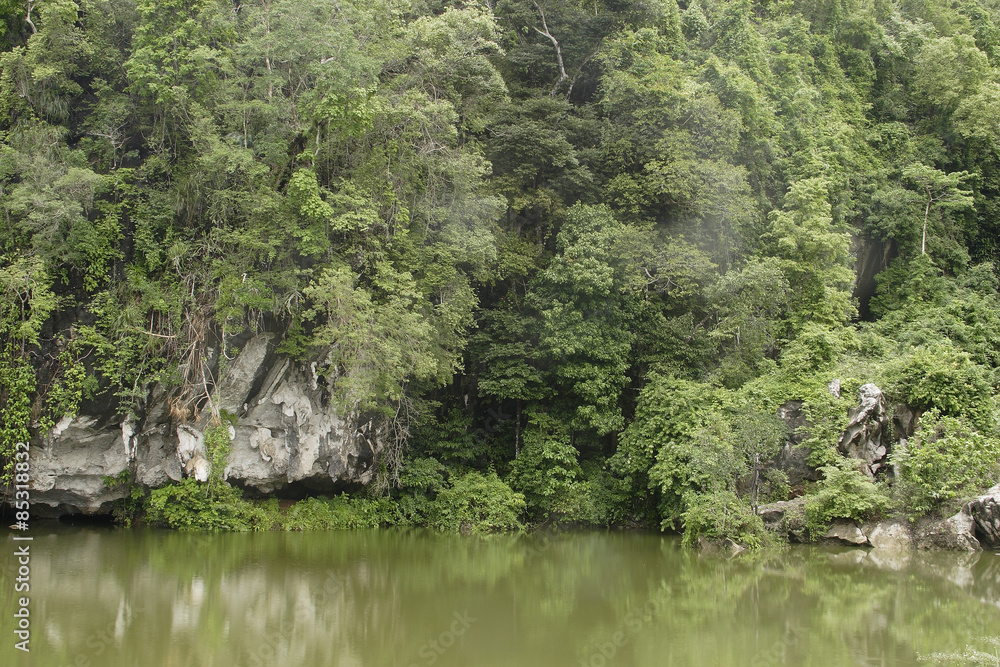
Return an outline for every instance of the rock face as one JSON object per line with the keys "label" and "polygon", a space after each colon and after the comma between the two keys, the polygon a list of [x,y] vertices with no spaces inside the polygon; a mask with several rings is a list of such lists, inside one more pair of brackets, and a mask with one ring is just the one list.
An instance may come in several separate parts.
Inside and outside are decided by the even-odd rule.
{"label": "rock face", "polygon": [[785,444],[773,461],[773,465],[787,474],[790,487],[794,489],[800,488],[806,482],[815,481],[819,479],[818,471],[808,464],[809,451],[800,446],[807,436],[805,430],[810,426],[804,414],[802,401],[788,401],[779,408],[777,414],[785,423],[787,427],[787,434]]}
{"label": "rock face", "polygon": [[127,467],[128,457],[123,441],[120,423],[87,416],[81,416],[74,419],[63,419],[43,442],[31,444],[31,499],[32,513],[44,517],[57,517],[64,514],[78,513],[91,514],[110,512],[114,501],[122,496],[121,492],[104,483],[104,476],[113,476]]}
{"label": "rock face", "polygon": [[943,520],[922,520],[916,528],[916,545],[922,549],[945,549],[967,551],[977,551],[984,548],[993,549],[1000,547],[1000,483],[982,495],[966,502],[956,514]]}
{"label": "rock face", "polygon": [[838,519],[833,522],[823,539],[831,542],[851,546],[861,546],[869,544],[869,539],[854,521],[843,519]]}
{"label": "rock face", "polygon": [[778,502],[760,506],[758,512],[767,528],[772,531],[784,536],[791,542],[808,542],[805,514],[805,497],[800,497],[793,500]]}
{"label": "rock face", "polygon": [[977,551],[981,549],[981,545],[974,535],[974,521],[967,503],[956,515],[943,520],[926,520],[919,522],[915,530],[915,538],[916,546],[920,549],[934,550],[938,549],[964,551]]}
{"label": "rock face", "polygon": [[[273,334],[261,334],[250,339],[227,367],[216,393],[218,405],[237,418],[230,431],[231,450],[223,477],[253,494],[333,492],[345,485],[367,484],[372,478],[379,433],[372,424],[349,425],[329,403],[312,367],[299,365],[273,352]],[[103,480],[130,469],[134,471],[136,483],[153,489],[188,476],[207,481],[211,468],[204,441],[205,422],[183,423],[170,409],[170,394],[154,387],[146,398],[145,413],[137,418],[116,416],[111,407],[103,415],[86,415],[63,420],[44,442],[32,444],[32,509],[39,516],[107,513],[126,490],[107,486]]]}
{"label": "rock face", "polygon": [[868,534],[868,540],[872,547],[878,550],[893,550],[898,551],[911,549],[913,545],[909,530],[902,521],[892,521],[877,524]]}
{"label": "rock face", "polygon": [[973,500],[968,504],[969,510],[974,522],[974,533],[976,538],[984,548],[995,549],[1000,548],[1000,483],[990,489],[987,493]]}
{"label": "rock face", "polygon": [[843,455],[863,462],[862,470],[873,478],[887,465],[890,448],[890,421],[888,405],[881,391],[876,385],[870,383],[862,386],[859,390],[859,406],[849,411],[850,422],[839,440],[838,449]]}

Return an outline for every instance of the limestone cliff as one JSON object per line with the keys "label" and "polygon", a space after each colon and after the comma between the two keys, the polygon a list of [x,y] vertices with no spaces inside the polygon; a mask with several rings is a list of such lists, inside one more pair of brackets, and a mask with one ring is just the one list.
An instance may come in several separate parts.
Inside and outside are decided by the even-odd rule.
{"label": "limestone cliff", "polygon": [[[237,417],[229,430],[232,447],[223,476],[231,483],[257,495],[291,492],[333,492],[347,485],[365,485],[372,479],[377,437],[370,425],[349,424],[328,401],[312,368],[275,353],[272,334],[263,333],[250,338],[236,357],[229,362],[214,395],[220,408]],[[185,422],[170,411],[170,392],[158,387],[151,387],[139,415],[122,417],[110,405],[60,422],[44,440],[32,446],[32,512],[42,516],[107,513],[124,490],[111,488],[103,480],[126,470],[134,471],[136,483],[152,489],[187,476],[207,480],[211,466],[204,445],[205,422]]]}

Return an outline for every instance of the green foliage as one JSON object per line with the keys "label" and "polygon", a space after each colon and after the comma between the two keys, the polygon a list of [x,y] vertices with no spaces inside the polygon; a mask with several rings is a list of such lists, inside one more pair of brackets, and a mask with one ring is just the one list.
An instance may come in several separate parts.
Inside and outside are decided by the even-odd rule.
{"label": "green foliage", "polygon": [[207,490],[210,497],[214,496],[218,489],[224,485],[225,469],[228,463],[228,459],[232,449],[232,440],[228,429],[235,427],[236,416],[223,413],[217,423],[211,424],[205,431],[203,440],[207,459],[210,465],[209,479],[207,485]]}
{"label": "green foliage", "polygon": [[199,483],[191,477],[152,491],[146,502],[146,521],[151,524],[182,530],[205,531],[231,531],[240,532],[271,529],[276,522],[275,509],[257,505],[243,499],[240,491],[228,485],[218,486],[210,496],[207,486]]}
{"label": "green foliage", "polygon": [[20,443],[29,443],[31,435],[29,428],[32,414],[31,405],[36,386],[36,380],[33,368],[22,358],[8,350],[0,356],[0,459],[3,465],[0,483],[9,486],[13,481],[16,446]]}
{"label": "green foliage", "polygon": [[585,480],[583,471],[578,461],[578,451],[571,445],[569,435],[557,422],[546,414],[533,412],[529,416],[529,425],[525,433],[524,444],[517,458],[513,461],[508,482],[514,490],[523,494],[529,515],[537,519],[553,519],[557,521],[596,523],[599,519],[592,495],[591,484]]}
{"label": "green foliage", "polygon": [[[695,437],[706,425],[706,421],[720,407],[717,391],[708,385],[654,373],[647,378],[647,383],[640,395],[634,420],[622,435],[617,453],[610,461],[611,470],[626,481],[634,498],[650,503],[656,502],[658,507],[656,511],[665,525],[673,525],[684,511],[683,497],[696,488],[696,481],[690,464],[697,447]],[[709,433],[704,431],[707,441],[714,442]]]}
{"label": "green foliage", "polygon": [[813,538],[823,535],[834,519],[852,519],[856,521],[864,521],[878,516],[890,507],[890,500],[885,491],[858,470],[852,461],[843,458],[835,465],[823,466],[820,470],[824,476],[818,486],[816,493],[808,496],[805,507],[806,524]]}
{"label": "green foliage", "polygon": [[331,498],[311,498],[295,503],[287,512],[282,523],[284,530],[294,531],[313,530],[335,530],[377,528],[389,523],[392,516],[391,502],[387,499],[350,498],[345,494]]}
{"label": "green foliage", "polygon": [[114,476],[102,476],[102,483],[111,490],[119,490],[123,491],[123,497],[115,501],[112,512],[115,522],[126,527],[131,527],[137,516],[143,508],[145,493],[141,485],[135,484],[133,471],[125,469]]}
{"label": "green foliage", "polygon": [[692,496],[686,499],[687,508],[682,516],[684,525],[683,544],[693,546],[699,543],[700,537],[719,540],[728,538],[750,550],[757,550],[769,544],[769,535],[761,518],[746,500],[729,491],[718,493]]}
{"label": "green foliage", "polygon": [[971,422],[981,428],[988,428],[993,422],[992,402],[993,390],[988,370],[972,360],[969,354],[955,349],[946,340],[926,347],[912,348],[891,365],[893,382],[887,390],[906,404],[920,411],[935,408],[945,415],[968,417]]}
{"label": "green foliage", "polygon": [[[425,524],[467,471],[495,465],[525,495],[530,514],[679,526],[694,497],[726,512],[725,493],[755,505],[763,459],[773,450],[771,414],[786,400],[805,400],[813,462],[830,463],[858,383],[874,380],[892,397],[992,434],[992,398],[1000,376],[1000,301],[994,269],[1000,256],[1000,34],[983,2],[699,2],[550,2],[515,0],[479,3],[334,0],[227,3],[216,0],[50,0],[23,5],[0,0],[0,405],[0,459],[101,390],[123,410],[138,409],[154,382],[172,391],[178,411],[192,413],[212,399],[218,341],[266,330],[279,337],[279,350],[316,371],[317,386],[345,418],[382,428],[381,480],[408,480],[398,492],[401,521]],[[221,480],[229,447],[222,420],[205,433],[214,470],[209,493],[228,494]],[[863,301],[880,266],[877,293],[861,314],[875,321],[856,326],[853,292]],[[833,378],[842,379],[843,399],[825,391]]]}
{"label": "green foliage", "polygon": [[576,430],[591,429],[601,436],[621,430],[624,424],[619,402],[621,392],[627,380],[630,353],[634,337],[630,332],[631,309],[625,283],[624,268],[616,252],[625,228],[616,221],[608,208],[576,205],[567,212],[567,218],[557,238],[557,246],[560,252],[539,276],[528,300],[539,316],[539,361],[549,366],[559,403],[566,403],[571,426]]}
{"label": "green foliage", "polygon": [[493,472],[488,473],[468,472],[451,481],[450,486],[441,490],[429,508],[428,525],[440,531],[482,533],[501,531],[521,530],[522,526],[520,518],[525,508],[525,500],[523,495],[514,491]]}
{"label": "green foliage", "polygon": [[400,491],[396,500],[397,522],[403,525],[425,525],[429,519],[434,498],[445,488],[447,469],[438,460],[431,457],[422,457],[408,459],[404,464],[399,479]]}
{"label": "green foliage", "polygon": [[770,215],[774,254],[781,259],[782,267],[789,284],[796,287],[791,299],[792,323],[799,330],[808,325],[834,326],[843,324],[854,312],[849,289],[853,277],[848,265],[850,236],[844,226],[835,224],[829,194],[829,182],[821,178],[810,178],[790,184],[782,210],[774,210]]}
{"label": "green foliage", "polygon": [[1000,472],[1000,441],[995,434],[980,432],[960,418],[943,414],[936,408],[922,414],[917,430],[901,449],[893,453],[892,459],[899,472],[895,480],[894,490],[907,514],[913,519],[933,512],[952,499],[975,493],[993,484]]}

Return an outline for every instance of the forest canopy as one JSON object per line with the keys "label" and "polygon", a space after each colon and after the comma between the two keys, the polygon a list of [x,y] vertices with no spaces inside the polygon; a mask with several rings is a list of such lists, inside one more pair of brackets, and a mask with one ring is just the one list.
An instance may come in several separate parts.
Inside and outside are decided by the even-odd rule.
{"label": "forest canopy", "polygon": [[[312,0],[28,0],[0,0],[0,446],[4,455],[95,396],[109,397],[123,416],[139,408],[151,384],[168,387],[179,419],[218,419],[210,350],[235,351],[250,333],[274,332],[282,353],[315,367],[344,416],[390,423],[379,488],[410,499],[417,517],[425,500],[453,490],[448,479],[508,485],[525,499],[528,518],[562,515],[582,522],[709,526],[712,511],[746,518],[747,478],[781,443],[775,410],[788,399],[803,400],[816,430],[808,443],[814,465],[831,464],[835,440],[862,383],[875,382],[895,400],[929,414],[959,457],[997,446],[996,391],[1000,378],[1000,204],[1000,4],[992,0]],[[762,487],[776,499],[789,491],[774,479]],[[907,488],[934,495],[916,471]],[[834,378],[843,384],[842,398],[826,391]]]}

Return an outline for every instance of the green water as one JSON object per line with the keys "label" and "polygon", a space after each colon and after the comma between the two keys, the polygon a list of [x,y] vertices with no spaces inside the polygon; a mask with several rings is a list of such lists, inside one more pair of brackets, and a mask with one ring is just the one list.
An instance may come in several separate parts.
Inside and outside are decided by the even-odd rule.
{"label": "green water", "polygon": [[261,665],[399,667],[441,666],[818,665],[914,665],[919,654],[960,650],[983,637],[1000,635],[1000,555],[914,554],[886,557],[874,552],[798,547],[759,559],[707,556],[682,549],[676,538],[636,533],[596,533],[469,538],[400,531],[202,535],[53,526],[35,530],[30,563],[30,654],[14,649],[14,543],[8,535],[1,554],[3,615],[1,665],[135,667],[254,667]]}

